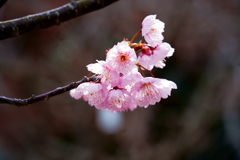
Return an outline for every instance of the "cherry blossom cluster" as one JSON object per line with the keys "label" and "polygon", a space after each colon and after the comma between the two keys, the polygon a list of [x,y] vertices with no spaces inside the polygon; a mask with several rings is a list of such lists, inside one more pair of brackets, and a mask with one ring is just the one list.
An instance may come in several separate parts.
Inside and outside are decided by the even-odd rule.
{"label": "cherry blossom cluster", "polygon": [[[137,106],[145,108],[158,102],[163,98],[167,98],[170,94],[172,89],[178,89],[174,82],[164,79],[156,78],[152,75],[151,71],[154,67],[161,68],[165,67],[165,58],[173,55],[174,49],[167,43],[163,41],[164,23],[156,18],[156,15],[149,15],[142,21],[142,29],[135,35],[131,41],[125,40],[114,45],[111,49],[107,51],[106,60],[100,60],[95,63],[87,65],[87,69],[91,72],[95,74],[98,79],[96,82],[86,82],[81,84],[76,88],[70,91],[70,94],[73,98],[78,99],[82,98],[90,104],[88,105],[94,106],[98,109],[104,110],[108,110],[112,112],[117,112],[130,110],[134,110]],[[141,33],[146,42],[133,43],[134,38]],[[145,77],[144,72],[150,73],[151,77]]]}

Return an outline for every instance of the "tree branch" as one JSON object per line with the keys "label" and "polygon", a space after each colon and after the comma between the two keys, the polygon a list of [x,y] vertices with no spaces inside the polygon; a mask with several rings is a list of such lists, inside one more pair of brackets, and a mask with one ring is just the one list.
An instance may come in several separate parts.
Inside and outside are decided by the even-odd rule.
{"label": "tree branch", "polygon": [[0,0],[0,8],[8,1],[6,0]]}
{"label": "tree branch", "polygon": [[[0,22],[0,40],[1,40],[13,37],[30,32],[30,31],[44,29],[52,26],[59,25],[64,22],[82,15],[102,8],[111,4],[119,0],[73,0],[73,1],[67,4],[55,9],[37,14],[31,15],[24,17],[16,19]],[[1,3],[4,0],[0,0]]]}
{"label": "tree branch", "polygon": [[0,104],[7,104],[14,105],[19,107],[22,106],[26,106],[30,104],[38,102],[44,100],[48,100],[52,97],[63,93],[75,88],[82,83],[87,82],[95,82],[99,80],[100,79],[96,76],[93,76],[88,78],[86,77],[85,77],[81,80],[77,82],[73,82],[68,85],[67,85],[63,87],[59,87],[53,90],[43,94],[35,96],[36,95],[32,95],[31,97],[24,99],[13,98],[9,98],[4,96],[0,96]]}

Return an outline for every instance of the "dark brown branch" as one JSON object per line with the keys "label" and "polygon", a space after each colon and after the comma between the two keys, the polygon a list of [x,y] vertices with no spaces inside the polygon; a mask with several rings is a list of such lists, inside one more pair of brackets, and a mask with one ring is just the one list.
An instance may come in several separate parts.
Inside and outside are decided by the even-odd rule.
{"label": "dark brown branch", "polygon": [[0,104],[7,104],[14,105],[19,107],[22,106],[26,106],[30,104],[38,102],[44,100],[48,100],[52,97],[66,92],[71,90],[75,88],[82,83],[86,82],[90,82],[90,81],[94,82],[98,81],[98,77],[94,76],[93,76],[89,78],[85,77],[81,80],[77,82],[73,82],[70,84],[63,87],[59,87],[53,90],[43,94],[35,96],[36,95],[32,95],[31,97],[24,99],[13,98],[9,98],[4,96],[0,96]]}
{"label": "dark brown branch", "polygon": [[0,40],[9,38],[24,34],[34,30],[38,30],[46,28],[57,25],[59,25],[64,22],[82,15],[102,8],[111,4],[119,0],[76,0],[67,4],[55,9],[37,14],[31,15],[24,17],[7,21],[0,22]]}
{"label": "dark brown branch", "polygon": [[6,0],[0,0],[0,8],[8,1]]}

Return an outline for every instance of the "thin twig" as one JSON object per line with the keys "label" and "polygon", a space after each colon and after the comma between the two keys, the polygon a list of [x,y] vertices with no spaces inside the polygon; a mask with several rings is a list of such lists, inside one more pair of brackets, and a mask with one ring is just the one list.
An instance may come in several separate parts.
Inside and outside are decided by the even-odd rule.
{"label": "thin twig", "polygon": [[102,8],[111,4],[119,0],[74,0],[69,3],[58,8],[48,11],[16,19],[0,22],[0,40],[1,40],[17,36],[23,34],[27,33],[34,30],[38,30],[51,27],[52,26],[59,25],[64,22],[82,15]]}
{"label": "thin twig", "polygon": [[0,0],[0,8],[8,1],[6,0]]}
{"label": "thin twig", "polygon": [[63,87],[59,87],[53,90],[43,94],[39,95],[32,95],[31,97],[24,99],[13,98],[9,98],[4,96],[0,96],[0,104],[7,104],[14,105],[19,107],[22,106],[26,106],[30,104],[38,102],[44,100],[48,100],[52,97],[66,92],[71,90],[75,88],[82,83],[87,82],[91,82],[89,81],[95,82],[99,80],[100,79],[96,76],[93,76],[89,78],[85,77],[81,80],[77,82],[73,82],[68,85],[67,85]]}

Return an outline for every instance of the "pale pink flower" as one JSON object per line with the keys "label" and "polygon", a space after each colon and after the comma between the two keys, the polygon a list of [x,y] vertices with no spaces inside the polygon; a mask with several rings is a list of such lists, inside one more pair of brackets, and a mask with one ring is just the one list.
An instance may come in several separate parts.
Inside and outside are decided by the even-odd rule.
{"label": "pale pink flower", "polygon": [[143,76],[137,71],[134,71],[130,72],[127,74],[120,76],[119,84],[116,86],[120,88],[124,88],[128,91],[130,91],[132,86],[137,82],[143,79]]}
{"label": "pale pink flower", "polygon": [[86,101],[88,101],[89,105],[97,107],[103,103],[106,98],[107,94],[107,90],[105,86],[100,83],[90,82],[86,82],[81,84],[78,87],[72,91],[70,91],[71,96],[75,98],[76,97],[80,97],[79,95]]}
{"label": "pale pink flower", "polygon": [[102,74],[104,72],[105,68],[106,68],[108,67],[104,65],[106,65],[106,62],[101,60],[102,61],[98,61],[97,59],[97,63],[93,63],[89,64],[86,66],[89,72],[90,71],[93,73],[98,74]]}
{"label": "pale pink flower", "polygon": [[152,70],[154,66],[153,61],[153,57],[154,51],[152,50],[147,46],[146,46],[142,48],[142,50],[138,55],[138,61],[140,65],[149,70]]}
{"label": "pale pink flower", "polygon": [[171,89],[176,89],[177,87],[175,83],[174,82],[163,79],[154,78],[150,77],[146,77],[141,81],[137,82],[132,88],[131,91],[131,95],[134,97],[136,102],[138,106],[143,107],[148,107],[148,105],[153,105],[161,100],[161,98],[166,98],[170,95]]}
{"label": "pale pink flower", "polygon": [[139,53],[138,58],[138,62],[144,67],[149,70],[152,70],[154,66],[159,68],[163,68],[165,65],[164,61],[166,57],[172,56],[174,51],[174,50],[168,43],[164,42],[154,48],[149,48],[151,47],[146,46],[141,50],[143,51]]}
{"label": "pale pink flower", "polygon": [[116,70],[119,73],[125,74],[132,70],[132,69],[137,68],[135,64],[137,60],[137,57],[135,52],[134,49],[130,48],[129,46],[129,42],[125,41],[122,41],[116,45],[107,52],[106,62],[108,63],[112,70]]}
{"label": "pale pink flower", "polygon": [[150,46],[155,47],[160,44],[162,43],[163,37],[162,32],[164,32],[164,28],[165,24],[161,21],[157,19],[156,20],[156,15],[150,15],[146,17],[145,18],[142,23],[142,37],[143,35],[146,41]]}
{"label": "pale pink flower", "polygon": [[160,94],[161,92],[161,97],[164,99],[169,98],[167,97],[171,95],[171,90],[173,89],[177,89],[177,85],[173,82],[165,79],[159,79],[161,80],[157,83],[154,84],[159,87],[160,88],[161,88]]}
{"label": "pale pink flower", "polygon": [[73,98],[78,99],[82,98],[82,94],[83,96],[82,92],[79,92],[75,90],[77,89],[74,89],[70,90],[70,96]]}
{"label": "pale pink flower", "polygon": [[[138,64],[150,71],[154,66],[162,69],[165,65],[165,58],[173,55],[174,50],[168,43],[162,42],[163,38],[162,32],[164,32],[164,23],[157,19],[156,20],[156,15],[149,15],[143,20],[141,32],[147,43],[132,43],[130,48],[130,42],[126,41],[119,42],[118,44],[113,46],[107,53],[106,57],[106,61],[98,61],[95,63],[87,65],[87,69],[93,73],[98,78],[98,81],[81,83],[77,88],[71,90],[70,94],[73,98],[78,99],[82,98],[90,104],[88,105],[94,106],[98,109],[104,110],[108,110],[112,112],[118,112],[130,110],[134,110],[138,106],[145,108],[158,102],[163,98],[167,98],[171,94],[171,90],[178,88],[174,82],[168,80],[149,77],[144,78],[139,72]],[[138,58],[135,51],[135,50],[140,52]]]}
{"label": "pale pink flower", "polygon": [[134,102],[132,97],[131,97],[130,93],[125,90],[125,89],[118,88],[114,88],[110,90],[104,104],[109,111],[114,112],[127,111],[128,109],[133,110],[137,107],[136,103]]}
{"label": "pale pink flower", "polygon": [[174,52],[174,48],[171,47],[169,43],[163,42],[163,43],[155,48],[153,56],[153,60],[152,64],[153,63],[155,67],[159,68],[163,68],[165,66],[165,62],[164,64],[163,61],[166,57],[168,57],[172,56]]}
{"label": "pale pink flower", "polygon": [[114,87],[119,83],[119,74],[109,66],[109,64],[104,61],[97,61],[98,63],[91,64],[87,65],[87,69],[92,72],[96,74],[100,74],[101,80],[101,82],[109,86]]}

